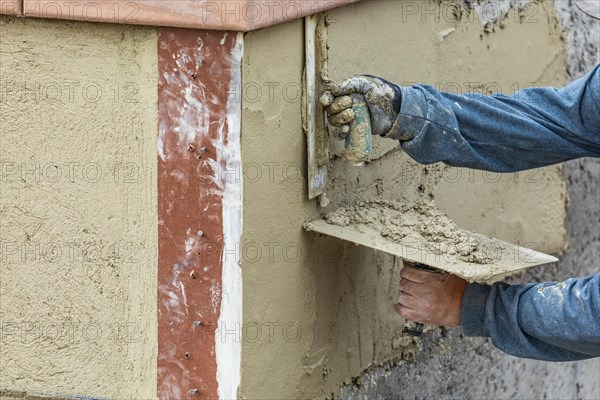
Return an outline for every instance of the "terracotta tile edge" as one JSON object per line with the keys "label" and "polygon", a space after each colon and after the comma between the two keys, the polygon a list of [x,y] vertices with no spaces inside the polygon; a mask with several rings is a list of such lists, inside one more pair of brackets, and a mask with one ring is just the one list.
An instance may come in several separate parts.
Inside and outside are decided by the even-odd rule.
{"label": "terracotta tile edge", "polygon": [[[19,13],[26,17],[137,25],[143,25],[214,30],[240,31],[247,32],[294,20],[335,8],[355,3],[363,0],[319,0],[315,1],[297,0],[281,0],[277,1],[267,0],[240,0],[229,4],[222,1],[212,1],[184,0],[175,2],[139,0],[127,1],[122,0],[106,1],[82,0],[78,1],[64,0],[57,1],[49,0],[21,0],[23,4]],[[20,0],[0,0],[3,3],[15,3]]]}
{"label": "terracotta tile edge", "polygon": [[23,0],[0,0],[0,15],[4,15],[21,16],[23,8]]}

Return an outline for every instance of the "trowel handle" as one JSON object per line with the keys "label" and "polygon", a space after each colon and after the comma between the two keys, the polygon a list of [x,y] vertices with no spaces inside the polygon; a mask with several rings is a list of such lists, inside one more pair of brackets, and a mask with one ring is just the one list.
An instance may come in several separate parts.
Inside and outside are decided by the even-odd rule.
{"label": "trowel handle", "polygon": [[361,166],[372,152],[372,131],[369,108],[362,94],[350,94],[353,101],[354,119],[350,125],[350,131],[346,137],[344,158],[348,161]]}
{"label": "trowel handle", "polygon": [[[423,334],[424,325],[420,323],[408,323],[403,329],[403,335],[408,336],[415,337],[419,337]],[[445,273],[441,271],[424,264],[416,263],[406,263],[413,268],[428,272],[435,273]]]}
{"label": "trowel handle", "polygon": [[405,325],[402,332],[404,336],[416,337],[420,337],[422,334],[424,329],[424,325],[420,323],[413,323],[413,325]]}

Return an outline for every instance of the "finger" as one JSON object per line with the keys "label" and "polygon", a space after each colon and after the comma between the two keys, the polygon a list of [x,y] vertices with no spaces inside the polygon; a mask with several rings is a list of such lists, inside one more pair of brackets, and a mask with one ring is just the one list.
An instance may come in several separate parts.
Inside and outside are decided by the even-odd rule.
{"label": "finger", "polygon": [[437,277],[442,275],[434,272],[429,272],[414,268],[407,264],[402,270],[400,274],[402,278],[417,283],[424,283],[428,282]]}
{"label": "finger", "polygon": [[333,102],[335,98],[335,96],[329,91],[325,91],[327,92],[324,92],[320,99],[321,104],[325,107],[329,107]]}
{"label": "finger", "polygon": [[396,303],[395,308],[398,314],[403,318],[407,320],[414,320],[417,315],[415,311],[414,310]]}
{"label": "finger", "polygon": [[416,298],[404,292],[400,292],[398,296],[398,304],[413,309],[417,309],[417,308],[419,304],[419,300]]}
{"label": "finger", "polygon": [[371,81],[367,77],[361,76],[354,76],[336,85],[332,85],[331,91],[335,96],[349,95],[353,93],[360,93],[364,94],[368,92],[371,86]]}
{"label": "finger", "polygon": [[330,105],[326,110],[329,115],[336,114],[341,112],[348,108],[352,107],[353,103],[351,96],[342,96],[334,99]]}
{"label": "finger", "polygon": [[412,282],[419,283],[424,283],[428,281],[427,276],[423,276],[423,275],[419,273],[424,271],[422,271],[414,268],[409,265],[411,264],[405,264],[404,268],[401,270],[400,274],[401,278]]}
{"label": "finger", "polygon": [[404,279],[402,279],[399,284],[399,289],[403,292],[408,294],[412,296],[416,296],[419,291],[419,286],[420,284]]}
{"label": "finger", "polygon": [[347,136],[350,131],[350,125],[343,125],[341,128],[342,132],[344,135],[344,137]]}
{"label": "finger", "polygon": [[355,117],[355,113],[353,109],[349,108],[337,114],[331,115],[328,117],[328,121],[331,125],[338,126],[342,126],[348,124],[353,121]]}

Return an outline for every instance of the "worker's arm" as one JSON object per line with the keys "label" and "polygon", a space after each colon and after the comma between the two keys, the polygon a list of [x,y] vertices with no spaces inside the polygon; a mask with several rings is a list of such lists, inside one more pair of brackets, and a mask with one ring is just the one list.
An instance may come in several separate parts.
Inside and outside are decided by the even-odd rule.
{"label": "worker's arm", "polygon": [[600,357],[600,274],[597,275],[580,279],[572,279],[559,283],[550,283],[519,285],[509,285],[505,283],[498,283],[491,286],[475,284],[468,285],[464,293],[461,308],[461,323],[466,336],[489,336],[495,346],[507,353],[521,357],[552,361],[566,361]]}
{"label": "worker's arm", "polygon": [[[333,88],[334,94],[341,96],[353,92],[364,93],[372,111],[371,117],[374,123],[389,128],[387,132],[375,129],[375,133],[391,138],[400,140],[403,150],[417,161],[424,164],[444,162],[450,165],[502,172],[511,172],[541,167],[585,156],[600,157],[600,65],[584,77],[561,89],[549,88],[536,88],[526,89],[509,96],[498,94],[489,96],[478,94],[457,95],[438,91],[431,86],[423,85],[400,87],[375,77],[353,77]],[[334,126],[339,121],[331,115]]]}
{"label": "worker's arm", "polygon": [[478,284],[468,284],[460,278],[450,275],[434,274],[407,267],[402,272],[397,310],[405,318],[418,322],[439,325],[462,325],[465,336],[476,336],[491,337],[493,344],[505,352],[516,356],[551,361],[569,361],[600,356],[600,274],[582,279],[571,279],[561,283],[550,283],[519,285],[509,285],[505,283],[498,283],[491,286]]}

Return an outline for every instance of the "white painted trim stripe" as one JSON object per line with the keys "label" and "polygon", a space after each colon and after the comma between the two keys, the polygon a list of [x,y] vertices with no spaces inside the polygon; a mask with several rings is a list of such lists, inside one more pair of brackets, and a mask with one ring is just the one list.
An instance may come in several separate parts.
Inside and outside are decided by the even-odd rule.
{"label": "white painted trim stripe", "polygon": [[[227,141],[222,150],[218,152],[219,164],[227,166],[225,172],[237,171],[234,173],[226,173],[222,175],[224,185],[222,211],[223,234],[222,291],[221,307],[215,339],[218,391],[218,397],[222,400],[233,400],[238,398],[238,390],[241,379],[241,341],[242,311],[242,276],[239,251],[242,231],[243,215],[243,180],[241,174],[236,173],[241,170],[241,104],[236,95],[236,90],[241,87],[241,66],[244,44],[244,34],[238,32],[235,45],[232,51],[230,92],[227,107]],[[227,331],[236,331],[235,335],[226,335]]]}

